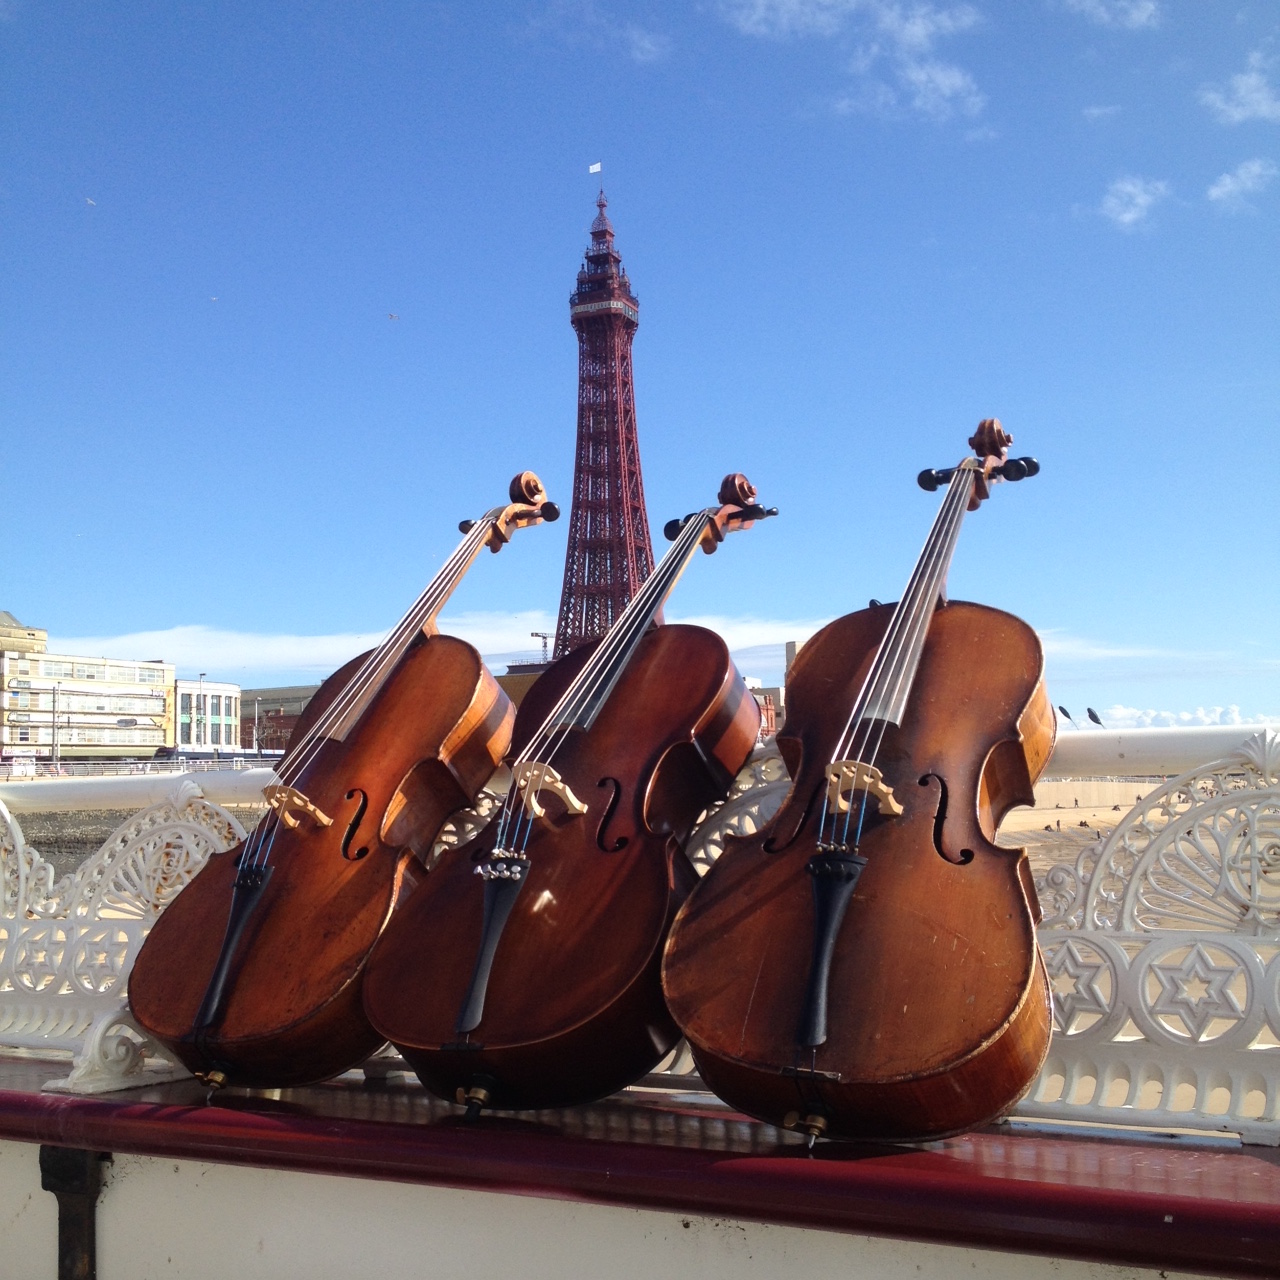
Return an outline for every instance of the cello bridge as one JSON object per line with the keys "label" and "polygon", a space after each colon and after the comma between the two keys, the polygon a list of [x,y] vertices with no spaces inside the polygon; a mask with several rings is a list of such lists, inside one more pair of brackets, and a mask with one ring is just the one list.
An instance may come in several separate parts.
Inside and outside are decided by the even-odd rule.
{"label": "cello bridge", "polygon": [[855,793],[861,790],[878,803],[878,810],[881,815],[895,817],[903,814],[903,807],[895,798],[892,788],[884,781],[880,770],[861,761],[844,760],[832,762],[825,768],[827,813],[838,816],[850,811]]}
{"label": "cello bridge", "polygon": [[526,811],[531,818],[544,817],[546,809],[539,799],[539,793],[546,791],[559,797],[571,815],[578,816],[587,813],[587,806],[577,798],[555,769],[546,763],[535,761],[524,761],[517,764],[512,771],[513,784],[519,792]]}
{"label": "cello bridge", "polygon": [[285,826],[290,829],[296,829],[300,824],[302,815],[310,816],[320,827],[332,826],[333,819],[324,813],[301,792],[294,788],[286,785],[273,784],[263,788],[263,794],[267,804],[279,817]]}

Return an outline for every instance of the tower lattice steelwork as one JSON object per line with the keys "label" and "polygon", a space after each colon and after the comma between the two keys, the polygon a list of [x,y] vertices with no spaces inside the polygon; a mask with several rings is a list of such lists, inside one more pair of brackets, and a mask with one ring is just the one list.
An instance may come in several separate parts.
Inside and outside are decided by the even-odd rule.
{"label": "tower lattice steelwork", "polygon": [[576,461],[567,555],[554,652],[556,658],[605,633],[652,571],[653,555],[646,513],[637,438],[631,348],[638,321],[638,305],[617,251],[602,189],[597,204],[599,212],[591,227],[591,241],[570,302],[570,319],[579,339],[579,382]]}

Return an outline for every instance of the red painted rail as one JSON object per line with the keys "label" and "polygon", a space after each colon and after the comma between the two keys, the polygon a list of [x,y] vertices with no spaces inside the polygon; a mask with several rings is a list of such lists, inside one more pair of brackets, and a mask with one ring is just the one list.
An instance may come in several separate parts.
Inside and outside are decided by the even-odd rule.
{"label": "red painted rail", "polygon": [[368,1089],[346,1082],[277,1095],[231,1093],[206,1106],[194,1082],[91,1099],[38,1093],[43,1072],[35,1064],[0,1063],[0,1137],[90,1149],[425,1183],[633,1206],[1095,1260],[1239,1275],[1280,1274],[1280,1152],[1271,1149],[1149,1144],[1120,1138],[1062,1137],[988,1131],[914,1148],[820,1144],[813,1158],[781,1135],[715,1107],[626,1094],[595,1107],[540,1114],[530,1121],[489,1116],[469,1126],[411,1085]]}

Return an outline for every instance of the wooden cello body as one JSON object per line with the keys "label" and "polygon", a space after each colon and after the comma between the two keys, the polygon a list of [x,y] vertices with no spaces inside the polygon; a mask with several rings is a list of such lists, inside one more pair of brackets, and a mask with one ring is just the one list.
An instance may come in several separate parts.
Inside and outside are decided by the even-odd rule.
{"label": "wooden cello body", "polygon": [[733,519],[742,524],[769,513],[745,506],[755,495],[742,477],[730,477],[750,491],[684,534],[605,639],[571,652],[540,677],[521,705],[513,737],[513,785],[503,808],[473,842],[445,854],[408,898],[373,951],[364,985],[365,1008],[372,1024],[400,1050],[429,1090],[479,1107],[520,1108],[568,1105],[606,1096],[647,1073],[680,1037],[661,996],[660,963],[668,926],[696,878],[682,846],[700,811],[725,793],[758,738],[760,712],[718,635],[695,626],[649,626],[670,587],[704,535],[713,549]]}
{"label": "wooden cello body", "polygon": [[[1047,980],[1035,941],[1036,901],[1024,851],[995,845],[998,824],[1011,806],[1033,802],[1032,786],[1052,749],[1055,721],[1044,687],[1042,650],[1035,632],[1018,618],[980,605],[955,602],[930,607],[903,714],[896,724],[874,719],[860,752],[849,752],[850,708],[856,705],[903,609],[884,604],[837,619],[805,644],[788,676],[786,719],[777,741],[794,783],[779,813],[760,833],[727,841],[724,853],[691,894],[671,930],[662,971],[668,1001],[709,1087],[746,1113],[820,1137],[915,1139],[963,1131],[1006,1111],[1035,1077],[1047,1049],[1052,1017]],[[858,761],[875,766],[857,782]]]}
{"label": "wooden cello body", "polygon": [[[482,1087],[489,1107],[512,1108],[568,1105],[606,1096],[648,1072],[680,1038],[663,1000],[659,969],[668,926],[697,878],[681,847],[700,811],[723,795],[754,747],[760,714],[719,637],[699,627],[665,626],[649,631],[590,731],[573,731],[554,757],[562,781],[587,807],[575,816],[551,798],[526,847],[529,869],[495,949],[480,1022],[471,1035],[456,1029],[470,990],[484,928],[484,883],[475,872],[493,856],[500,819],[495,818],[475,840],[445,855],[408,898],[372,956],[363,992],[369,1019],[400,1050],[428,1089],[447,1099]],[[588,644],[561,659],[539,678],[521,705],[511,746],[518,752],[595,649]]]}
{"label": "wooden cello body", "polygon": [[[210,1083],[278,1087],[324,1079],[354,1066],[384,1042],[364,1016],[359,992],[365,963],[406,879],[450,813],[471,802],[507,749],[515,710],[470,644],[433,632],[434,614],[454,583],[438,581],[431,608],[407,616],[406,631],[394,649],[357,658],[325,681],[300,721],[279,770],[283,784],[266,789],[273,808],[242,844],[214,856],[158,919],[134,963],[129,986],[130,1009],[140,1025]],[[537,520],[541,486],[526,472],[525,493],[506,512],[506,530]],[[498,537],[498,510],[473,537],[476,548]],[[471,560],[455,553],[455,581]]]}

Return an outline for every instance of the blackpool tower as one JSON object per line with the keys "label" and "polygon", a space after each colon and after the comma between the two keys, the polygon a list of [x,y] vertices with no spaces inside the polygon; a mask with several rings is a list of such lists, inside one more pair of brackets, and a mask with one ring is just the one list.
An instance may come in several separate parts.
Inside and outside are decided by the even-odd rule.
{"label": "blackpool tower", "polygon": [[576,460],[565,570],[554,649],[557,658],[606,632],[653,570],[653,555],[645,507],[637,437],[631,348],[638,321],[638,304],[615,247],[613,228],[605,212],[607,202],[601,190],[590,243],[570,301],[570,318],[579,342],[579,377]]}

